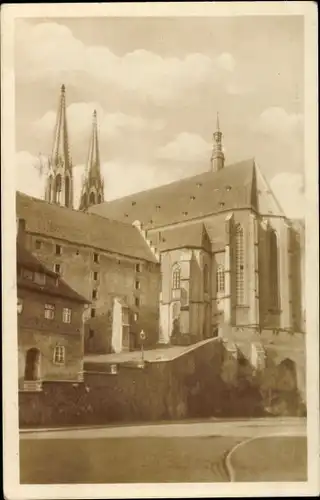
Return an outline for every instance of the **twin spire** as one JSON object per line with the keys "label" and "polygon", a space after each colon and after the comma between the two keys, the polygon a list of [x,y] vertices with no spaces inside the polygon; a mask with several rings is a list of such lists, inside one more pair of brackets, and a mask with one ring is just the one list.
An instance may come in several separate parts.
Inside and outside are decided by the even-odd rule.
{"label": "twin spire", "polygon": [[[49,159],[49,171],[45,193],[45,198],[47,202],[56,203],[73,209],[73,168],[69,148],[69,142],[67,124],[66,109],[65,86],[62,84],[60,94],[58,110],[51,157]],[[100,158],[98,136],[97,113],[94,109],[93,116],[92,129],[87,163],[82,186],[79,210],[86,210],[89,206],[100,203],[104,201],[104,185],[100,169]]]}

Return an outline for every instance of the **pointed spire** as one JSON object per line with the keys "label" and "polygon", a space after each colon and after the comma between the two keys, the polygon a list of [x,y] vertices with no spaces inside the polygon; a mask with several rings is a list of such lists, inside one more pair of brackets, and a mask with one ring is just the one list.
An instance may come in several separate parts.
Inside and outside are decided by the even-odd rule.
{"label": "pointed spire", "polygon": [[85,170],[85,175],[82,186],[82,191],[79,208],[81,210],[85,210],[92,205],[98,204],[104,201],[104,185],[100,168],[100,156],[98,134],[97,113],[94,109],[92,121],[92,129],[89,148],[88,158]]}
{"label": "pointed spire", "polygon": [[223,168],[224,166],[224,155],[222,147],[222,134],[220,130],[220,125],[219,114],[217,111],[216,126],[216,130],[213,135],[213,147],[211,159],[211,170],[215,172]]}
{"label": "pointed spire", "polygon": [[61,87],[57,117],[55,131],[52,153],[52,157],[53,163],[55,163],[62,160],[67,168],[71,167],[70,166],[69,149],[69,143],[67,125],[66,112],[65,86],[64,83]]}
{"label": "pointed spire", "polygon": [[220,132],[220,128],[219,117],[219,112],[217,112],[216,127],[216,131]]}
{"label": "pointed spire", "polygon": [[52,153],[48,161],[50,166],[47,182],[45,199],[51,203],[55,203],[69,207],[73,207],[73,179],[72,166],[69,148],[69,144],[66,111],[65,84],[61,86],[60,92],[57,116],[53,142]]}

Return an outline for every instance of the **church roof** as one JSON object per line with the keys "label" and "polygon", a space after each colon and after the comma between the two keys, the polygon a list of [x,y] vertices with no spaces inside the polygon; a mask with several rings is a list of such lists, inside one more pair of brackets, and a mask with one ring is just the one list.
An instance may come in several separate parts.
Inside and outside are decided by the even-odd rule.
{"label": "church roof", "polygon": [[162,231],[159,233],[153,232],[150,236],[151,243],[156,247],[158,251],[163,252],[169,250],[185,248],[195,248],[207,250],[211,252],[211,245],[205,226],[202,222],[192,224],[169,229]]}
{"label": "church roof", "polygon": [[68,241],[74,244],[89,246],[100,250],[119,254],[130,257],[152,262],[156,262],[156,259],[143,237],[138,230],[130,224],[107,219],[94,214],[86,213],[46,202],[42,200],[28,196],[17,191],[16,202],[17,217],[26,220],[26,231],[32,233],[54,238]]}
{"label": "church roof", "polygon": [[209,171],[155,188],[110,201],[91,207],[89,211],[109,218],[131,223],[138,219],[146,230],[157,228],[180,222],[217,214],[240,208],[251,208],[262,213],[265,211],[267,215],[284,215],[265,181],[260,175],[253,159],[244,161],[227,166],[216,172]]}
{"label": "church roof", "polygon": [[17,280],[17,284],[18,288],[26,288],[37,292],[69,299],[73,301],[89,305],[90,301],[89,301],[79,294],[62,279],[60,278],[58,274],[50,270],[45,266],[28,250],[19,242],[17,242],[17,266],[26,269],[43,274],[55,279],[51,280],[48,280],[43,284],[38,283],[24,277],[18,273]]}

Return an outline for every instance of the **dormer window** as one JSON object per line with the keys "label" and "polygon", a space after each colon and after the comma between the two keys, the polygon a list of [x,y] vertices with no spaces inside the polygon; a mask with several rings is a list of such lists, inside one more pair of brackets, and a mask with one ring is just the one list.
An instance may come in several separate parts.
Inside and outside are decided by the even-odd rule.
{"label": "dormer window", "polygon": [[203,187],[202,186],[202,184],[200,183],[198,183],[196,184],[197,188]]}
{"label": "dormer window", "polygon": [[159,211],[161,207],[160,205],[156,205],[156,210]]}
{"label": "dormer window", "polygon": [[189,215],[188,214],[188,213],[189,212],[185,211],[181,213],[185,216]]}
{"label": "dormer window", "polygon": [[132,206],[135,206],[136,204],[136,202],[134,201],[132,201]]}
{"label": "dormer window", "polygon": [[195,200],[195,196],[190,196],[190,200],[193,201]]}
{"label": "dormer window", "polygon": [[127,218],[129,216],[128,213],[126,213],[123,215]]}
{"label": "dormer window", "polygon": [[221,208],[225,206],[225,203],[224,202],[220,202],[219,205]]}
{"label": "dormer window", "polygon": [[99,255],[98,253],[94,253],[93,256],[94,263],[99,263]]}
{"label": "dormer window", "polygon": [[229,191],[231,190],[231,186],[229,185],[226,186],[226,191],[230,192]]}

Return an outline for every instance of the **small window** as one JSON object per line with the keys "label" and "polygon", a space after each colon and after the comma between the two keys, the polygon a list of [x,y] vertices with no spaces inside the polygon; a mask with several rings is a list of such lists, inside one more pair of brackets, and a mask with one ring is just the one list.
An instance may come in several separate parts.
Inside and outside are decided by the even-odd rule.
{"label": "small window", "polygon": [[21,298],[17,298],[17,310],[18,314],[21,314],[23,309],[23,300]]}
{"label": "small window", "polygon": [[34,273],[28,269],[23,269],[22,274],[23,278],[26,279],[33,281],[34,277]]}
{"label": "small window", "polygon": [[188,214],[188,213],[189,212],[185,211],[181,213],[185,216],[189,215]]}
{"label": "small window", "polygon": [[57,274],[61,274],[61,265],[59,264],[55,264],[54,266],[54,270]]}
{"label": "small window", "polygon": [[160,205],[156,205],[156,210],[159,211],[161,207]]}
{"label": "small window", "polygon": [[42,245],[42,243],[40,240],[36,240],[35,243],[35,247],[38,251],[41,247]]}
{"label": "small window", "polygon": [[49,320],[53,320],[54,319],[55,311],[55,306],[51,304],[45,304],[45,318]]}
{"label": "small window", "polygon": [[134,321],[137,322],[139,318],[139,314],[138,313],[134,313]]}
{"label": "small window", "polygon": [[53,360],[55,364],[63,365],[65,362],[65,347],[60,345],[56,345],[54,349]]}
{"label": "small window", "polygon": [[138,307],[140,306],[140,301],[139,297],[135,297],[135,306]]}
{"label": "small window", "polygon": [[217,292],[220,293],[224,293],[225,291],[225,271],[224,264],[223,266],[222,264],[217,267],[217,273],[216,277],[217,281],[216,280],[217,286]]}
{"label": "small window", "polygon": [[92,299],[96,299],[97,297],[97,289],[93,289],[92,294]]}
{"label": "small window", "polygon": [[46,275],[43,273],[35,272],[34,276],[34,280],[37,284],[44,285],[46,281]]}
{"label": "small window", "polygon": [[90,329],[89,330],[89,337],[91,340],[94,336],[94,330]]}
{"label": "small window", "polygon": [[80,251],[79,253],[79,250],[76,250],[76,255],[79,255]]}
{"label": "small window", "polygon": [[56,245],[55,250],[55,254],[57,255],[61,255],[62,251],[62,249],[60,245]]}
{"label": "small window", "polygon": [[93,278],[96,282],[98,279],[98,273],[99,272],[95,271],[93,273]]}
{"label": "small window", "polygon": [[71,309],[69,308],[63,308],[63,322],[66,323],[71,323]]}
{"label": "small window", "polygon": [[195,200],[195,196],[190,196],[190,200],[193,201]]}
{"label": "small window", "polygon": [[137,263],[135,267],[136,272],[141,272],[141,264]]}
{"label": "small window", "polygon": [[94,253],[93,256],[94,263],[99,263],[99,255],[98,253]]}
{"label": "small window", "polygon": [[200,183],[198,183],[196,184],[197,188],[203,187],[202,186],[202,184]]}
{"label": "small window", "polygon": [[221,208],[224,207],[225,203],[224,202],[220,202],[219,205]]}
{"label": "small window", "polygon": [[132,201],[132,206],[135,206],[136,204],[136,202],[134,201]]}
{"label": "small window", "polygon": [[95,308],[91,308],[91,318],[94,318],[96,315],[96,309]]}
{"label": "small window", "polygon": [[176,289],[175,290],[180,288],[181,272],[181,270],[179,264],[175,264],[172,269],[172,289]]}
{"label": "small window", "polygon": [[135,289],[138,290],[140,289],[140,283],[137,279],[135,282]]}

